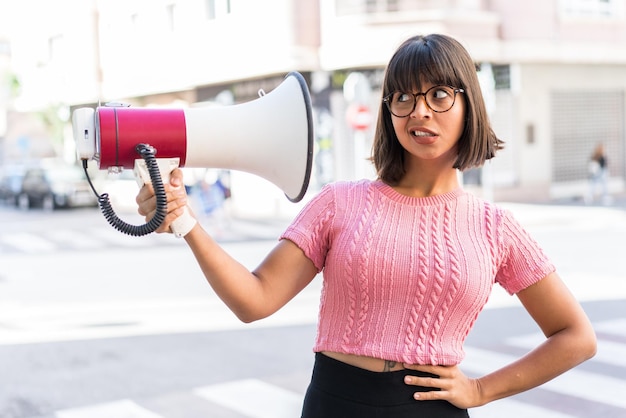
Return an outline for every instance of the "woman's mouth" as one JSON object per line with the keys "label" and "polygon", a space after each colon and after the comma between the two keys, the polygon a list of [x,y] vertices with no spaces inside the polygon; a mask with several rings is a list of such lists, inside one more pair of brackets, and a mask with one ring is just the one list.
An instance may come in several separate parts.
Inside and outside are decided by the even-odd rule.
{"label": "woman's mouth", "polygon": [[421,129],[416,129],[410,131],[411,136],[419,143],[422,144],[427,144],[432,143],[437,139],[437,135],[434,133],[430,131]]}

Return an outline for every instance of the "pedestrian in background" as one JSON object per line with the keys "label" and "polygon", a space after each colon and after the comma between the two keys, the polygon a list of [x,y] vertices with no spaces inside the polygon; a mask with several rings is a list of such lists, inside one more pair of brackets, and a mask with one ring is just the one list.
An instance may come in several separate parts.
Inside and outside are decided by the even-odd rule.
{"label": "pedestrian in background", "polygon": [[[231,196],[230,183],[230,175],[228,171],[208,169],[192,188],[192,193],[196,198],[191,200],[190,204],[194,209],[194,213],[203,217],[202,221],[207,221],[211,226],[211,235],[221,237],[229,226],[230,222],[229,210],[226,206]],[[189,188],[187,192],[189,195]]]}
{"label": "pedestrian in background", "polygon": [[598,143],[594,149],[588,164],[589,188],[586,198],[586,203],[591,204],[599,197],[601,204],[610,204],[610,197],[608,191],[608,161],[605,152],[603,143]]}
{"label": "pedestrian in background", "polygon": [[[393,55],[386,70],[372,154],[378,179],[329,183],[302,210],[267,257],[251,272],[232,258],[196,223],[184,237],[212,288],[244,323],[266,318],[286,304],[322,271],[324,283],[321,299],[312,378],[304,400],[302,418],[366,417],[468,417],[468,409],[537,387],[595,355],[596,337],[585,313],[560,278],[546,254],[509,212],[462,189],[457,171],[480,166],[503,146],[490,127],[473,60],[459,42],[447,36],[435,34],[408,38]],[[478,378],[467,377],[459,367],[464,357],[463,342],[487,301],[495,282],[516,295],[547,338],[543,343],[513,363]],[[180,215],[187,203],[180,170],[175,171],[167,188],[169,214],[158,232],[168,232],[170,223]],[[153,191],[147,185],[138,194],[139,213],[150,219],[155,209]]]}

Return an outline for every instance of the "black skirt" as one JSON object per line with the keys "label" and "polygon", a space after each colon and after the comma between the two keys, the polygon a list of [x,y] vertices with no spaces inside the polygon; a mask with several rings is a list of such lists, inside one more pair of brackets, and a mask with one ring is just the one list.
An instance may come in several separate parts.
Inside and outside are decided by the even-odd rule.
{"label": "black skirt", "polygon": [[306,394],[301,418],[426,418],[469,418],[467,409],[460,409],[446,401],[417,401],[413,398],[414,392],[434,390],[429,388],[408,385],[404,383],[404,378],[407,374],[429,376],[412,370],[402,370],[390,372],[374,372],[349,365],[331,358],[320,353],[316,353],[311,382]]}

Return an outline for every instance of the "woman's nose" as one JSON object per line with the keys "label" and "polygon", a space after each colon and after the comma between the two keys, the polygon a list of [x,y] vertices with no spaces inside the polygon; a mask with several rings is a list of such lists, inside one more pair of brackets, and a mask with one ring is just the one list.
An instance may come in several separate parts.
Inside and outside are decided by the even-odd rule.
{"label": "woman's nose", "polygon": [[427,105],[426,100],[424,95],[420,95],[415,98],[415,106],[413,110],[409,116],[416,118],[421,117],[430,117],[432,112],[429,106]]}

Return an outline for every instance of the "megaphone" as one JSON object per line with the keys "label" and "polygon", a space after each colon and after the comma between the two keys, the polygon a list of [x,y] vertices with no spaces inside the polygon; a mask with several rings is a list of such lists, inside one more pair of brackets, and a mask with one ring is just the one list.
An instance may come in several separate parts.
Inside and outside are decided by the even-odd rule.
{"label": "megaphone", "polygon": [[120,105],[108,105],[91,108],[76,109],[71,116],[78,158],[83,161],[96,160],[99,169],[133,168],[146,182],[154,179],[141,174],[142,160],[137,150],[138,144],[144,144],[153,149],[163,178],[176,167],[233,169],[247,172],[264,178],[279,187],[290,201],[297,202],[303,198],[308,187],[312,168],[313,152],[313,125],[311,100],[307,85],[302,75],[297,72],[290,72],[281,84],[267,94],[260,92],[260,97],[250,102],[228,106],[189,108],[136,108]]}

